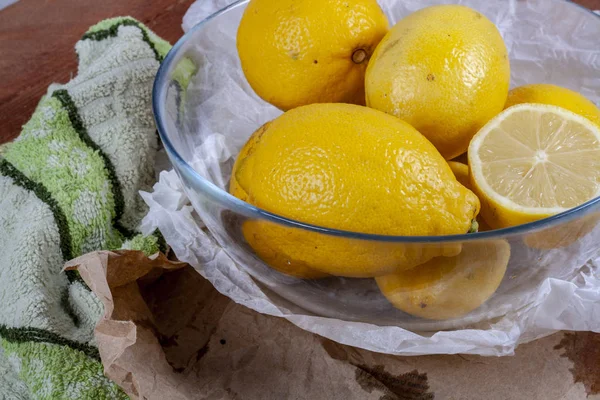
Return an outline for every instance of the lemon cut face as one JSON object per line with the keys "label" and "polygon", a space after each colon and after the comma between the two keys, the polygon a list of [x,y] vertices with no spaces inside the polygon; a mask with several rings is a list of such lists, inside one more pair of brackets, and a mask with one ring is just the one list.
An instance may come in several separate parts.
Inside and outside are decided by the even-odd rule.
{"label": "lemon cut face", "polygon": [[469,163],[471,170],[471,182],[482,203],[482,216],[492,228],[501,228],[534,221],[568,210],[598,196],[600,187],[600,129],[589,120],[565,109],[555,106],[525,103],[508,108],[483,127],[475,136],[469,146]]}

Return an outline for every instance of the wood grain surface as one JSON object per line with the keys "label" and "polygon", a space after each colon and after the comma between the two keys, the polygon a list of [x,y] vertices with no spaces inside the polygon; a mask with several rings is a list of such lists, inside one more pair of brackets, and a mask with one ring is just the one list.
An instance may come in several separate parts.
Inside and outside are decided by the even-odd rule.
{"label": "wood grain surface", "polygon": [[[183,15],[194,0],[20,0],[15,4],[8,7],[0,12],[0,144],[17,136],[21,127],[29,118],[48,85],[53,82],[66,82],[76,72],[77,62],[74,50],[74,45],[88,27],[105,18],[116,16],[130,15],[146,24],[158,34],[173,44],[182,34],[181,23]],[[576,2],[591,9],[600,9],[600,0],[577,0]]]}
{"label": "wood grain surface", "polygon": [[21,0],[0,12],[0,143],[10,140],[19,134],[20,128],[30,117],[40,98],[51,82],[67,82],[77,71],[77,62],[74,46],[77,41],[90,26],[108,17],[129,15],[141,21],[162,37],[173,43],[184,33],[181,28],[182,16],[195,0]]}

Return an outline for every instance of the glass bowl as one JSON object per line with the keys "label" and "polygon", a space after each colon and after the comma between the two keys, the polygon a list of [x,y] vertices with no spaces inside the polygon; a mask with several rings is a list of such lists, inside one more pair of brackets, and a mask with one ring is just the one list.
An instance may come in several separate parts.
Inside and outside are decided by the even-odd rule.
{"label": "glass bowl", "polygon": [[[236,30],[248,1],[239,1],[203,20],[177,42],[161,65],[154,85],[153,105],[158,131],[168,155],[196,212],[216,242],[256,283],[270,298],[285,302],[290,308],[311,315],[390,326],[422,332],[490,325],[497,318],[530,304],[542,282],[549,277],[567,280],[575,279],[581,266],[600,249],[598,238],[599,198],[550,218],[506,229],[460,235],[417,237],[387,236],[341,231],[288,219],[241,201],[228,193],[228,183],[235,157],[249,136],[265,122],[278,116],[282,112],[259,99],[244,79],[235,45]],[[511,58],[512,86],[541,82],[558,84],[580,92],[596,102],[600,93],[598,42],[600,35],[600,18],[584,8],[563,0],[493,1],[459,1],[476,9],[495,22],[505,39]],[[372,278],[336,277],[308,280],[298,279],[270,268],[253,250],[244,236],[243,226],[258,223],[299,239],[294,258],[286,261],[291,265],[303,264],[303,254],[339,261],[353,259],[394,264],[395,257],[410,254],[426,259],[434,255],[447,258],[444,269],[430,267],[429,279],[420,279],[417,266],[412,285],[398,284],[390,296],[409,314],[391,305]],[[382,7],[392,23],[418,8],[447,2],[430,1],[384,2]]]}

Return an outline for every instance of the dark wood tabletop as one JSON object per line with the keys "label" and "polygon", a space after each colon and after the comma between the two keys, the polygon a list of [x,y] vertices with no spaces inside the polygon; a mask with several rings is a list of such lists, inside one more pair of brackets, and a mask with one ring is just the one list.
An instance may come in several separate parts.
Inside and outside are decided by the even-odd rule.
{"label": "dark wood tabletop", "polygon": [[[194,0],[20,0],[15,4],[0,11],[0,144],[10,140],[18,135],[21,127],[30,117],[37,103],[51,82],[67,82],[76,71],[77,62],[74,50],[74,45],[88,27],[101,20],[109,17],[129,15],[145,23],[160,36],[173,43],[182,35],[181,23],[183,15]],[[600,9],[600,0],[575,0],[580,4],[591,9]]]}
{"label": "dark wood tabletop", "polygon": [[183,34],[181,26],[182,17],[194,0],[21,0],[0,11],[0,143],[11,140],[19,134],[21,126],[29,119],[40,98],[52,82],[66,82],[77,72],[77,62],[74,45],[90,26],[106,18],[118,16],[131,16],[141,21],[165,39],[173,43]]}

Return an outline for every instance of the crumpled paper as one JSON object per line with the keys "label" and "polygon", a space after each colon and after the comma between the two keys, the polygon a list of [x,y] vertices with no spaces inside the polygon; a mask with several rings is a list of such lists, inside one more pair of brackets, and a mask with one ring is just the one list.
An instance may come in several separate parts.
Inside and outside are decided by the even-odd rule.
{"label": "crumpled paper", "polygon": [[[303,299],[297,297],[295,302],[277,296],[257,283],[245,267],[237,264],[229,255],[226,243],[218,243],[192,206],[175,172],[162,172],[152,193],[141,193],[151,210],[143,222],[143,231],[148,233],[159,228],[179,259],[189,263],[221,292],[240,304],[262,313],[282,317],[304,329],[341,343],[382,353],[407,355],[463,353],[498,356],[512,354],[518,344],[539,338],[561,329],[600,331],[600,279],[597,248],[588,245],[600,237],[598,229],[590,234],[577,259],[567,257],[560,251],[545,253],[544,259],[524,259],[523,267],[532,277],[535,284],[507,289],[501,302],[498,295],[489,300],[481,312],[472,316],[472,324],[467,328],[450,330],[455,326],[441,324],[438,331],[426,332],[417,325],[400,327],[388,321],[375,324],[340,318],[335,315],[319,315],[295,304]],[[188,86],[188,97],[193,98],[194,91],[204,91],[206,100],[196,105],[189,126],[195,132],[192,155],[186,159],[193,168],[221,188],[226,188],[232,159],[249,135],[261,124],[279,115],[280,111],[262,101],[254,94],[238,71],[231,71],[230,63],[235,62],[235,26],[219,26],[213,36],[207,35],[199,45],[204,55],[204,73]],[[464,0],[457,2],[474,7],[494,21],[502,33],[510,53],[513,74],[512,85],[544,81],[575,88],[596,102],[600,93],[600,84],[594,64],[588,60],[597,50],[596,37],[586,37],[583,30],[559,36],[546,31],[546,26],[559,27],[564,16],[560,9],[567,3],[554,1],[552,6],[543,0],[495,2]],[[386,1],[379,1],[391,22],[403,15],[439,1]],[[188,29],[228,1],[196,1],[184,18],[184,29]],[[540,60],[549,53],[562,63],[543,64]],[[514,13],[517,8],[528,15],[529,21],[515,20]],[[539,272],[536,264],[545,264],[543,276],[534,276]],[[582,9],[580,14],[568,16],[584,20],[586,11]]]}
{"label": "crumpled paper", "polygon": [[600,284],[597,260],[592,260],[576,274],[572,281],[552,278],[547,278],[540,287],[531,289],[531,302],[523,308],[500,319],[486,329],[466,329],[451,331],[440,331],[432,334],[411,332],[396,326],[382,326],[322,317],[294,311],[293,305],[283,301],[278,302],[265,294],[249,275],[240,268],[215,241],[203,226],[194,210],[186,200],[186,195],[175,171],[163,171],[152,193],[141,193],[150,208],[148,215],[144,220],[142,230],[151,232],[158,227],[179,259],[189,263],[214,285],[216,289],[238,303],[262,313],[285,318],[299,327],[343,344],[383,353],[404,355],[447,354],[511,355],[518,344],[533,340],[550,334],[558,330],[587,330],[600,332]]}
{"label": "crumpled paper", "polygon": [[170,260],[160,252],[149,258],[140,251],[100,251],[84,255],[67,263],[65,269],[77,269],[86,283],[104,304],[104,314],[95,329],[95,337],[106,375],[121,387],[133,399],[194,399],[194,393],[202,383],[197,376],[178,373],[196,364],[199,355],[203,354],[206,343],[227,302],[218,298],[213,288],[187,264]]}
{"label": "crumpled paper", "polygon": [[528,400],[596,398],[598,377],[596,357],[580,350],[597,348],[599,334],[559,334],[522,346],[515,357],[486,359],[476,356],[453,355],[405,358],[376,353],[343,345],[296,328],[284,319],[264,315],[237,304],[219,293],[190,266],[168,260],[162,256],[147,257],[136,251],[90,253],[70,262],[68,268],[77,267],[90,288],[102,299],[107,312],[96,328],[96,337],[106,374],[123,388],[132,399],[163,400],[309,399],[350,400],[430,400],[434,398]]}

